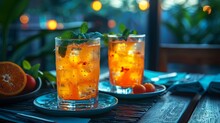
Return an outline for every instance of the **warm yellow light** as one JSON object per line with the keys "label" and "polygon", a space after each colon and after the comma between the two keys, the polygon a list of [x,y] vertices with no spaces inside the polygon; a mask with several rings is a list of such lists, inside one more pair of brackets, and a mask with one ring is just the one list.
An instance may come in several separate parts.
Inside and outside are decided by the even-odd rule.
{"label": "warm yellow light", "polygon": [[26,15],[21,15],[20,18],[20,22],[23,24],[27,24],[29,21],[29,17]]}
{"label": "warm yellow light", "polygon": [[97,11],[101,10],[102,7],[102,3],[100,1],[96,0],[92,2],[91,5],[92,9],[96,11]]}
{"label": "warm yellow light", "polygon": [[47,24],[47,28],[50,30],[55,30],[56,29],[58,24],[57,24],[56,20],[48,20]]}
{"label": "warm yellow light", "polygon": [[115,20],[109,20],[108,22],[108,26],[109,28],[113,28],[117,25],[116,24]]}
{"label": "warm yellow light", "polygon": [[147,10],[150,6],[149,2],[145,0],[143,0],[138,3],[139,9],[143,11]]}
{"label": "warm yellow light", "polygon": [[205,5],[204,7],[203,5],[203,11],[209,13],[207,14],[211,14],[211,10],[212,10],[210,6],[209,5]]}

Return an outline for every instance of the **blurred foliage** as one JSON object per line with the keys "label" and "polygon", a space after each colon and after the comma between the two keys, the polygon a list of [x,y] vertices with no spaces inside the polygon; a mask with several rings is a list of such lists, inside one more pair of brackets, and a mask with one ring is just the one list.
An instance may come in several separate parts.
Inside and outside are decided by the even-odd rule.
{"label": "blurred foliage", "polygon": [[[52,30],[54,31],[43,29],[45,30],[38,30],[40,31],[36,34],[28,36],[24,39],[17,41],[9,42],[9,36],[10,38],[9,30],[10,26],[16,22],[19,18],[21,14],[23,14],[26,10],[29,4],[29,0],[19,0],[21,1],[15,0],[2,0],[0,3],[0,30],[2,37],[0,40],[1,48],[0,47],[1,51],[0,61],[12,61],[18,64],[21,64],[22,59],[27,59],[30,61],[34,59],[45,57],[49,55],[55,55],[53,54],[54,44],[54,40],[52,44],[53,45],[46,45],[38,50],[34,53],[33,54],[29,54],[25,48],[38,39],[44,38],[50,34],[58,33],[64,30]],[[69,29],[74,30],[79,28],[69,28],[65,30]]]}
{"label": "blurred foliage", "polygon": [[0,2],[0,22],[2,33],[2,48],[1,46],[2,51],[1,60],[6,60],[7,58],[7,51],[8,47],[7,38],[9,29],[9,25],[14,21],[23,13],[27,6],[29,2],[29,0],[19,0],[21,1],[15,0],[3,0],[1,1]]}
{"label": "blurred foliage", "polygon": [[[26,47],[29,47],[29,44],[33,43],[37,39],[44,38],[44,37],[49,35],[50,34],[58,33],[64,30],[55,30],[53,31],[44,29],[39,31],[37,34],[31,35],[20,41],[16,41],[10,42],[9,41],[10,36],[9,31],[12,24],[16,24],[15,21],[17,21],[27,8],[29,3],[29,0],[1,0],[0,3],[0,35],[2,35],[0,38],[0,48],[1,50],[0,61],[11,61],[20,65],[20,67],[22,62],[25,58],[29,61],[30,61],[34,59],[40,59],[38,58],[48,57],[49,55],[53,55],[54,57],[54,53],[53,50],[55,45],[53,40],[53,44],[47,45],[46,45],[40,48],[33,54],[28,54]],[[46,86],[51,86],[52,82],[52,79],[54,82],[54,76],[48,72],[46,71],[40,71],[40,64],[36,64],[30,68],[30,74],[36,78],[36,77],[40,76],[42,80],[48,80],[43,83],[44,84],[48,85]],[[79,28],[77,27],[73,28],[69,28],[65,30],[74,30]]]}
{"label": "blurred foliage", "polygon": [[[220,39],[219,34],[220,36],[220,31],[218,27],[220,27],[220,23],[219,19],[220,15],[220,4],[219,0],[206,0],[204,4],[201,0],[198,4],[191,6],[187,6],[187,8],[185,3],[181,4],[177,4],[168,10],[167,11],[169,18],[170,16],[169,20],[164,20],[163,23],[171,32],[171,33],[175,35],[178,42],[179,43],[201,44],[220,44]],[[203,12],[203,7],[204,5],[208,5],[210,6],[212,10],[211,14],[206,13],[208,12]]]}

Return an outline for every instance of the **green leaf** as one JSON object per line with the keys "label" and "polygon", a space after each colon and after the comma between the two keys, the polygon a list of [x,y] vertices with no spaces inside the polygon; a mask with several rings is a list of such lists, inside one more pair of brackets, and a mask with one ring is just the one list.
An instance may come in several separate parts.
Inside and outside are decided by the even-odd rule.
{"label": "green leaf", "polygon": [[138,34],[136,30],[133,30],[129,33],[132,34]]}
{"label": "green leaf", "polygon": [[31,67],[30,72],[31,75],[36,79],[38,77],[38,73],[40,66],[40,64],[35,64],[35,65]]}
{"label": "green leaf", "polygon": [[51,73],[46,71],[47,72],[43,72],[43,77],[45,77],[48,81],[53,82],[57,81],[56,80],[56,77],[52,74]]}
{"label": "green leaf", "polygon": [[31,69],[31,65],[27,60],[23,60],[22,64],[24,69],[29,70]]}
{"label": "green leaf", "polygon": [[59,53],[61,57],[65,57],[68,44],[68,41],[62,41],[62,42],[58,49],[58,53]]}
{"label": "green leaf", "polygon": [[86,39],[86,37],[83,33],[79,33],[78,35],[78,39]]}
{"label": "green leaf", "polygon": [[120,24],[119,26],[119,30],[121,34],[122,33],[126,30],[126,26],[124,24]]}
{"label": "green leaf", "polygon": [[130,33],[129,29],[125,29],[123,32],[122,37],[126,40],[127,40],[127,36],[128,37]]}
{"label": "green leaf", "polygon": [[112,35],[116,34],[113,32],[108,33],[111,35]]}
{"label": "green leaf", "polygon": [[107,34],[103,34],[102,40],[103,39],[105,47],[106,46],[108,46],[108,40],[109,42],[108,37],[108,35]]}
{"label": "green leaf", "polygon": [[62,39],[69,39],[78,38],[78,34],[75,33],[71,31],[66,31],[62,33],[59,37]]}
{"label": "green leaf", "polygon": [[80,33],[84,33],[83,34],[87,32],[88,30],[88,25],[85,21],[81,26],[80,29]]}

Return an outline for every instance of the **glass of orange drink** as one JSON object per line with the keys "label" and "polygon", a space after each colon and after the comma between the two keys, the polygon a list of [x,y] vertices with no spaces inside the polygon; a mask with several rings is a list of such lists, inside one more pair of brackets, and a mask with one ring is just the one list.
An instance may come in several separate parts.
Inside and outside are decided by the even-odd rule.
{"label": "glass of orange drink", "polygon": [[57,85],[58,107],[62,109],[68,110],[89,109],[97,106],[98,96],[98,86],[100,70],[100,38],[88,39],[63,39],[56,37],[55,40],[56,67]]}
{"label": "glass of orange drink", "polygon": [[113,91],[123,94],[127,94],[132,92],[132,87],[136,84],[140,84],[142,83],[144,68],[144,62],[145,42],[145,35],[136,35],[132,34],[127,37],[127,39],[125,39],[119,36],[115,35],[108,35],[109,42],[108,45],[109,45],[108,52],[108,62],[109,66],[110,82],[113,86],[112,92]]}

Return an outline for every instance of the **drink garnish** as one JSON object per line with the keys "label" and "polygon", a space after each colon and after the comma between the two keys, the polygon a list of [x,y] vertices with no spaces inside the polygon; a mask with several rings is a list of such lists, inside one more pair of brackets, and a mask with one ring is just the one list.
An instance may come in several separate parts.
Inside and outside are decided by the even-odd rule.
{"label": "drink garnish", "polygon": [[120,34],[119,32],[119,34],[112,32],[111,32],[108,34],[104,34],[102,38],[103,38],[105,44],[108,45],[108,35],[117,35],[119,38],[119,40],[123,40],[127,41],[128,36],[131,34],[137,34],[139,33],[135,30],[131,30],[127,28],[124,24],[120,24],[119,27]]}
{"label": "drink garnish", "polygon": [[[58,51],[61,57],[65,57],[68,44],[72,42],[71,41],[77,44],[79,44],[89,41],[89,39],[94,38],[102,37],[102,34],[98,32],[87,32],[88,30],[88,25],[85,21],[80,27],[79,32],[77,31],[66,31],[61,34],[58,38],[60,38],[62,41],[58,49]],[[69,39],[75,39],[73,40],[67,40]]]}

